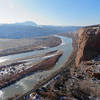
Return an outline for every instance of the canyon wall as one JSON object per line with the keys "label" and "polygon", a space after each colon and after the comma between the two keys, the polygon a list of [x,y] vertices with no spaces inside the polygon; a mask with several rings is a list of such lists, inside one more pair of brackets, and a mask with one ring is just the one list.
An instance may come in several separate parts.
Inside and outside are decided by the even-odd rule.
{"label": "canyon wall", "polygon": [[78,49],[76,58],[75,62],[77,67],[82,61],[86,61],[90,60],[100,54],[100,25],[94,25],[96,26],[91,26],[82,28],[78,30]]}

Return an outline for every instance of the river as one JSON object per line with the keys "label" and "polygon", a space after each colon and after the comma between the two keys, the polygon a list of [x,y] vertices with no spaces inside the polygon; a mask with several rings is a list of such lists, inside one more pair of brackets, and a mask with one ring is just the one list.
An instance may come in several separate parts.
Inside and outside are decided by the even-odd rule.
{"label": "river", "polygon": [[[31,90],[34,85],[41,79],[45,78],[57,70],[63,66],[70,55],[72,51],[72,39],[66,37],[55,35],[60,38],[61,38],[62,42],[61,45],[55,47],[49,48],[45,48],[44,50],[40,50],[28,52],[19,54],[10,55],[2,57],[0,57],[0,61],[2,62],[7,61],[14,59],[20,58],[33,55],[46,53],[50,51],[59,50],[63,50],[64,52],[63,54],[55,65],[51,70],[47,71],[38,72],[26,77],[15,83],[7,87],[0,90],[0,96],[2,100],[6,100],[7,98],[15,95],[16,94],[26,93],[27,91]],[[39,59],[38,57],[37,62]]]}

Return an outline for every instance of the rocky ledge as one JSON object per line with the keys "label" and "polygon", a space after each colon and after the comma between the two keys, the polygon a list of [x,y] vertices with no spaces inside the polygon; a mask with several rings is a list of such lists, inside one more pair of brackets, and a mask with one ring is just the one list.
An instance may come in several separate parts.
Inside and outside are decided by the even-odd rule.
{"label": "rocky ledge", "polygon": [[78,43],[78,50],[76,60],[76,66],[78,66],[81,61],[85,61],[90,60],[99,55],[100,53],[100,25],[96,25],[94,26],[86,27],[79,30],[78,31],[78,38],[79,36]]}

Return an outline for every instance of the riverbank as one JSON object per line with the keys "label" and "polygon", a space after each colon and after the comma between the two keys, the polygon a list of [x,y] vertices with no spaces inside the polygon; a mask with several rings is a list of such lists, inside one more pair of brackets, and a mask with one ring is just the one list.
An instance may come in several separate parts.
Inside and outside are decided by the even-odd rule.
{"label": "riverbank", "polygon": [[[56,47],[50,48],[44,50],[34,51],[36,52],[31,52],[26,54],[26,53],[24,54],[13,56],[14,55],[6,57],[6,58],[10,59],[8,58],[13,59],[11,58],[15,59],[17,56],[19,59],[19,56],[24,57],[26,56],[27,58],[27,55],[31,55],[29,56],[33,55],[34,56],[36,54],[41,54],[56,50],[60,51],[64,51],[63,55],[59,58],[58,62],[53,66],[55,67],[52,67],[52,69],[44,71],[37,72],[20,80],[12,85],[11,85],[6,88],[4,88],[0,91],[4,94],[2,96],[3,100],[8,100],[6,99],[17,94],[23,94],[32,89],[34,85],[38,83],[39,81],[43,79],[47,79],[48,76],[54,73],[61,68],[62,68],[66,61],[67,58],[68,60],[68,57],[70,54],[72,50],[72,40],[66,37],[59,36],[59,39],[60,37],[63,43],[62,44]],[[37,62],[41,59],[38,58],[37,60],[36,58],[34,62],[38,61]]]}
{"label": "riverbank", "polygon": [[25,39],[0,39],[0,58],[2,56],[6,56],[14,54],[24,53],[27,52],[39,50],[44,50],[42,49],[48,48],[55,47],[61,44],[62,42],[60,38],[55,36],[46,36],[44,37],[35,38]]}
{"label": "riverbank", "polygon": [[[63,53],[64,52],[58,52],[57,54],[50,56],[47,57],[46,55],[46,59],[34,65],[28,65],[26,66],[25,62],[15,63],[8,65],[0,67],[1,70],[0,71],[1,71],[4,73],[6,73],[2,71],[4,71],[5,66],[6,67],[6,71],[8,74],[7,74],[3,76],[4,75],[0,76],[3,78],[0,78],[0,89],[10,85],[11,84],[12,84],[17,81],[25,77],[34,73],[35,72],[44,70],[48,70],[53,67],[59,58]],[[19,70],[18,71],[18,66],[23,66],[19,68],[21,69]],[[50,52],[50,54],[53,53],[55,52]],[[8,73],[7,70],[8,70],[10,71]],[[10,70],[8,69],[9,68],[10,68]]]}
{"label": "riverbank", "polygon": [[[35,54],[35,55],[33,55],[31,54],[31,55],[25,54],[29,56],[22,56],[22,57],[18,57],[17,55],[16,57],[12,57],[16,59],[11,59],[11,57],[5,56],[5,57],[8,57],[8,58],[6,58],[3,60],[3,58],[1,57],[0,68],[2,68],[3,66],[10,65],[17,62],[26,62],[33,59],[32,59],[41,58],[45,56],[49,56],[49,55],[52,55],[58,52],[57,50],[51,51],[45,53],[42,53],[42,54]],[[14,56],[14,55],[11,55],[11,56]],[[19,55],[19,54],[18,54]],[[10,59],[9,58],[10,58]],[[11,60],[10,59],[11,59]]]}
{"label": "riverbank", "polygon": [[[100,25],[96,25],[94,26],[86,27],[82,29],[79,30],[78,36],[78,47],[76,52],[76,56],[72,64],[67,68],[66,69],[60,76],[56,77],[55,76],[53,81],[48,81],[48,83],[47,84],[42,86],[38,89],[30,94],[29,95],[30,98],[27,100],[31,100],[34,98],[38,98],[41,100],[100,100],[100,54],[100,48],[98,47],[100,42]],[[24,98],[23,100],[25,100]],[[75,53],[74,54],[75,56]]]}
{"label": "riverbank", "polygon": [[[71,67],[72,69],[75,63],[76,54],[77,50],[77,43],[76,38],[72,38],[73,40],[72,44],[73,46],[73,50],[68,59],[62,68],[57,71],[53,74],[49,76],[47,80],[44,80],[37,84],[36,85],[33,89],[35,90],[34,92],[29,94],[30,96],[31,97],[27,100],[31,100],[37,95],[39,95],[40,99],[41,100],[57,100],[59,99],[64,100],[75,100],[73,99],[77,100],[75,98],[71,97],[70,98],[70,94],[69,91],[65,90],[68,89],[70,89],[71,82],[68,81],[68,83],[67,80],[70,80],[71,79],[71,75],[70,73]],[[66,89],[66,85],[66,82],[67,82],[67,86],[68,85]],[[22,100],[20,99],[13,99],[16,100]],[[24,97],[23,100],[25,100]]]}
{"label": "riverbank", "polygon": [[[50,75],[45,79],[44,79],[40,81],[35,85],[31,91],[29,91],[26,93],[22,95],[15,98],[14,100],[25,100],[25,97],[29,96],[28,97],[32,94],[31,93],[35,94],[33,93],[37,94],[36,90],[37,91],[38,90],[38,92],[42,90],[39,90],[40,89],[43,87],[44,89],[44,86],[47,91],[48,91],[47,87],[49,86],[57,80],[59,80],[59,77],[63,76],[61,75],[63,74],[67,71],[68,71],[71,65],[72,67],[75,60],[76,54],[76,48],[75,47],[77,46],[76,42],[75,41],[73,38],[73,41],[74,42],[75,42],[76,43],[74,43],[73,44],[73,48],[74,48],[71,54],[70,55],[67,60],[61,68]],[[55,98],[50,99],[51,97],[48,99],[46,97],[46,100],[52,100]],[[52,96],[53,96],[51,93],[51,92],[47,92]],[[14,99],[10,99],[8,100],[12,100]],[[31,100],[31,99],[32,98],[28,99]],[[43,100],[45,99],[40,99]],[[53,90],[54,90],[53,88],[52,92]]]}
{"label": "riverbank", "polygon": [[[64,65],[63,67],[56,71],[57,72],[51,73],[53,74],[49,76],[45,79],[39,81],[33,88],[33,89],[24,94],[19,95],[19,94],[13,97],[6,99],[9,100],[26,100],[25,97],[30,97],[30,95],[35,93],[36,95],[38,92],[41,97],[42,98],[42,96],[46,95],[44,96],[47,97],[49,95],[50,95],[50,98],[48,99],[46,97],[46,99],[47,100],[53,100],[54,99],[52,93],[48,91],[50,88],[49,89],[47,88],[51,85],[52,87],[52,83],[53,83],[58,80],[59,80],[62,75],[66,73],[66,70],[68,73],[69,70],[68,69],[72,66],[73,66],[75,59],[75,53],[74,52],[70,55],[73,55],[73,57],[71,56],[69,57],[74,59],[69,59]],[[47,91],[45,92],[43,91],[45,90],[41,91],[42,87]],[[68,75],[67,78],[69,75],[69,73],[65,75]],[[45,99],[43,99],[39,99],[42,100],[46,100]],[[28,99],[28,100],[32,100],[30,99],[32,98]],[[54,89],[50,91],[52,91],[55,89],[51,88]],[[62,81],[61,79],[60,82]],[[44,94],[42,94],[43,92]]]}

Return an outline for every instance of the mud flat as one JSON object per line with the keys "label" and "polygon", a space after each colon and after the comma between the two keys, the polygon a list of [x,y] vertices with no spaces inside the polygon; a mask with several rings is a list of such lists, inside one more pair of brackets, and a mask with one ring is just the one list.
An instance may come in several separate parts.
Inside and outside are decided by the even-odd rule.
{"label": "mud flat", "polygon": [[46,36],[44,37],[37,38],[25,39],[0,39],[0,56],[7,56],[8,55],[22,53],[32,51],[38,50],[42,50],[46,48],[55,47],[61,44],[62,42],[60,38],[55,36]]}
{"label": "mud flat", "polygon": [[[29,66],[30,65],[26,66],[25,62],[19,63],[15,63],[10,65],[4,66],[1,67],[0,71],[2,71],[0,75],[0,88],[6,87],[23,78],[34,73],[35,72],[44,70],[48,70],[52,68],[56,63],[60,57],[63,53],[62,51],[61,51],[56,54],[47,56],[43,56],[46,58],[44,60],[34,65],[29,64],[31,65]],[[6,69],[4,72],[4,67],[6,67]],[[9,70],[8,68],[9,66]]]}
{"label": "mud flat", "polygon": [[[8,57],[6,56],[5,55],[3,59],[1,56],[2,59],[0,59],[1,60],[0,64],[0,68],[6,65],[10,65],[18,62],[19,63],[24,62],[28,62],[30,60],[38,58],[43,58],[41,57],[52,55],[58,52],[57,50],[52,50],[54,51],[50,51],[45,53],[40,54],[30,55],[19,58],[15,57],[17,58],[12,60],[13,59],[8,59],[12,57],[5,58],[5,57]],[[16,55],[16,54],[15,53],[15,55]],[[12,56],[13,56],[13,55],[12,54]],[[6,61],[6,59],[7,59],[7,60]],[[5,60],[5,61],[4,62],[4,60]]]}

